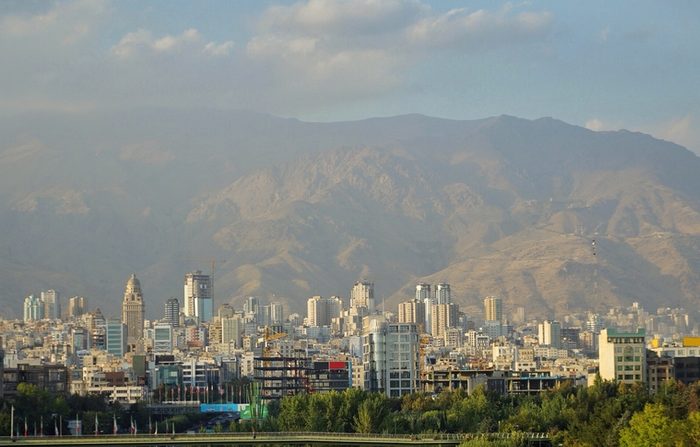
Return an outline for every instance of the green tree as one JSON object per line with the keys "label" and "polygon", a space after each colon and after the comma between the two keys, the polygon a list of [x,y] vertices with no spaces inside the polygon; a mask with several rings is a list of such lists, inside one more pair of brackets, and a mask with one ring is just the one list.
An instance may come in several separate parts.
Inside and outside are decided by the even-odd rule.
{"label": "green tree", "polygon": [[685,424],[685,432],[688,439],[693,445],[700,445],[700,411],[695,411],[690,413]]}
{"label": "green tree", "polygon": [[386,397],[382,394],[370,394],[359,406],[357,414],[354,419],[354,428],[357,433],[379,433],[387,415],[386,406]]}
{"label": "green tree", "polygon": [[331,416],[329,414],[326,396],[322,394],[312,394],[307,397],[307,409],[305,415],[305,430],[313,432],[321,432],[329,430]]}
{"label": "green tree", "polygon": [[292,396],[286,397],[281,400],[279,409],[278,424],[282,431],[302,431],[306,429],[306,420],[305,416],[307,412],[308,402],[308,394],[299,394]]}
{"label": "green tree", "polygon": [[671,447],[683,442],[679,437],[682,433],[679,429],[680,425],[668,415],[668,409],[661,404],[647,404],[644,408],[644,410],[633,415],[628,426],[620,431],[620,447],[660,447],[667,446]]}

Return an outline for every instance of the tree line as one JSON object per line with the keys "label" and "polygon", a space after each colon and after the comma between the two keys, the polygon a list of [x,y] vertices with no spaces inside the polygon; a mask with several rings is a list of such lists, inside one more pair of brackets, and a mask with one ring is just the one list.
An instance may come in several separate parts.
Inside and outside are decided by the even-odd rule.
{"label": "tree line", "polygon": [[[650,394],[643,385],[629,385],[597,380],[592,387],[566,386],[532,396],[489,393],[480,388],[469,395],[463,390],[445,391],[437,395],[413,394],[396,399],[355,389],[323,394],[301,394],[284,398],[269,407],[269,419],[262,421],[261,429],[272,431],[315,431],[402,434],[525,432],[542,432],[548,434],[553,445],[584,447],[627,447],[664,446],[687,447],[700,445],[700,384],[686,385],[676,382],[667,382],[656,394]],[[514,446],[525,445],[525,440],[516,438],[510,440],[488,441],[477,439],[464,442],[464,446]]]}
{"label": "tree line", "polygon": [[[300,394],[272,402],[268,406],[268,417],[259,421],[247,421],[214,427],[214,431],[298,431],[403,434],[469,433],[482,434],[501,432],[543,432],[548,434],[553,444],[580,447],[623,447],[668,446],[683,447],[700,445],[700,383],[685,385],[671,380],[651,395],[643,385],[628,385],[598,380],[590,387],[565,386],[535,395],[501,395],[479,388],[469,395],[463,390],[445,391],[436,395],[417,393],[391,399],[382,394],[350,389],[340,392]],[[141,432],[154,431],[157,425],[159,433],[184,431],[194,426],[203,426],[211,416],[198,414],[182,415],[161,419],[153,417],[144,403],[123,406],[116,403],[108,403],[104,396],[53,395],[30,384],[19,384],[16,397],[0,402],[0,435],[9,436],[11,409],[14,408],[15,427],[32,435],[36,433],[50,436],[59,431],[66,435],[68,421],[78,418],[82,421],[84,434],[94,434],[96,421],[99,433],[112,433],[114,420],[124,433],[133,420]],[[463,446],[518,447],[526,442],[516,437],[508,440],[489,441],[482,439],[466,440]]]}

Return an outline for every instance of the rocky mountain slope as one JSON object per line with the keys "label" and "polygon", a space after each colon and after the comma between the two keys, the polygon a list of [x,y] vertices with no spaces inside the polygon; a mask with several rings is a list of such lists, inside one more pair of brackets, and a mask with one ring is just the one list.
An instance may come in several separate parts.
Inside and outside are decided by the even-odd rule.
{"label": "rocky mountain slope", "polygon": [[639,302],[650,308],[680,305],[695,309],[700,292],[700,158],[676,145],[631,132],[594,132],[548,118],[531,121],[505,116],[473,121],[450,121],[414,115],[341,123],[309,123],[249,113],[137,111],[128,115],[76,116],[62,121],[39,117],[32,126],[20,119],[0,124],[6,145],[0,147],[0,218],[4,234],[0,242],[0,279],[5,286],[0,297],[9,315],[20,313],[22,296],[51,286],[66,294],[86,294],[93,303],[114,312],[125,280],[133,270],[140,276],[151,316],[159,316],[165,298],[180,295],[183,272],[196,268],[207,270],[210,259],[217,259],[216,286],[217,300],[238,302],[250,294],[286,302],[290,310],[301,311],[309,294],[346,294],[356,278],[372,279],[388,310],[410,295],[416,280],[451,282],[455,299],[470,313],[478,313],[483,295],[502,295],[508,308],[524,305],[532,315],[559,315],[567,309]]}

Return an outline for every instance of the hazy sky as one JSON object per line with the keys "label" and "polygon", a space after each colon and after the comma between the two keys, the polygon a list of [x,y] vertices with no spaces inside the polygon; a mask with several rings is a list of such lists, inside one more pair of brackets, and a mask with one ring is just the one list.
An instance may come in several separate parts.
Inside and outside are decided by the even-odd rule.
{"label": "hazy sky", "polygon": [[98,109],[150,106],[250,109],[309,120],[340,120],[417,112],[435,116],[464,119],[506,114],[530,118],[551,116],[594,129],[625,128],[644,131],[700,151],[700,1],[629,1],[543,2],[350,0],[268,1],[70,1],[62,2],[1,0],[0,11],[0,114],[51,110],[65,114]]}

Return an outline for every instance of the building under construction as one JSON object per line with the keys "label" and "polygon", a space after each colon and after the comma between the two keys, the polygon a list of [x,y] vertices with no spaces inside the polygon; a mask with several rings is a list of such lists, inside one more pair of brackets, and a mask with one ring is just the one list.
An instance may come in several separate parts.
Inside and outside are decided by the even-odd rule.
{"label": "building under construction", "polygon": [[263,352],[262,357],[255,357],[254,378],[256,382],[260,383],[260,397],[267,400],[276,399],[309,391],[307,373],[310,367],[308,358],[304,349],[295,349],[285,355],[269,350]]}

